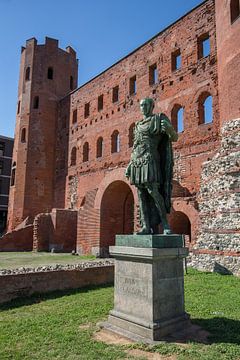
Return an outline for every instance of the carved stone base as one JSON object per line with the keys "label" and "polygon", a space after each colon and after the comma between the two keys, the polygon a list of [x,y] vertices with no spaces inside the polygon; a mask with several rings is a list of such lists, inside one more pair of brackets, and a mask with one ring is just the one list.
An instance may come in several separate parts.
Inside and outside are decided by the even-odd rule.
{"label": "carved stone base", "polygon": [[[185,328],[189,325],[189,318],[184,309],[184,284],[183,259],[188,255],[188,249],[182,247],[182,235],[120,235],[116,237],[116,246],[110,248],[110,255],[116,258],[115,267],[114,308],[110,313],[107,323],[104,324],[105,327],[132,339],[138,338],[145,342],[159,340],[165,336]],[[142,247],[136,247],[139,243]],[[155,247],[150,247],[154,244]]]}

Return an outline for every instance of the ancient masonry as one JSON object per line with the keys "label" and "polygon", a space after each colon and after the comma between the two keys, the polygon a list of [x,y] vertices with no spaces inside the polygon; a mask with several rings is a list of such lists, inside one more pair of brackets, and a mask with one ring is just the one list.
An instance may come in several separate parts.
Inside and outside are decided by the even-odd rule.
{"label": "ancient masonry", "polygon": [[188,262],[199,268],[239,274],[239,162],[238,158],[240,105],[240,13],[239,0],[207,0],[122,59],[77,89],[78,64],[75,51],[70,47],[65,50],[59,49],[57,40],[46,38],[45,44],[38,44],[36,39],[30,39],[22,49],[18,95],[16,126],[8,217],[8,233],[0,239],[0,250],[37,250],[75,251],[107,256],[110,245],[114,245],[116,234],[130,234],[138,227],[138,206],[136,193],[124,176],[125,168],[130,159],[134,125],[139,119],[139,100],[145,97],[152,97],[155,101],[155,112],[166,112],[179,134],[179,140],[174,146],[175,163],[173,189],[172,210],[169,220],[174,233],[184,234],[191,253]]}

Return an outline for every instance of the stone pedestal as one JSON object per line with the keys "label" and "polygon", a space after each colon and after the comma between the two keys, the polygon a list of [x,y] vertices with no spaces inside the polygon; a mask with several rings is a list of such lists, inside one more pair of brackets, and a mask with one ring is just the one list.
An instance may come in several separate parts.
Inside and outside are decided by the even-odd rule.
{"label": "stone pedestal", "polygon": [[104,327],[133,339],[148,342],[162,339],[165,336],[185,328],[189,323],[189,318],[184,309],[184,281],[183,260],[188,254],[188,249],[183,247],[183,235],[116,235],[116,246],[110,247],[110,255],[116,258],[115,269],[114,308],[110,313],[108,320],[104,325]]}

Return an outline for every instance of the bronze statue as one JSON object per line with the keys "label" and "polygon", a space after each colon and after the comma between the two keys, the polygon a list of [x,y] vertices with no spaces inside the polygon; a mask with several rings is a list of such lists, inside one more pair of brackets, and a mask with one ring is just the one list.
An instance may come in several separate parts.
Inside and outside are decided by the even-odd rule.
{"label": "bronze statue", "polygon": [[158,232],[158,224],[162,224],[164,234],[172,233],[167,220],[167,213],[170,213],[171,205],[172,176],[173,170],[172,141],[177,141],[178,137],[170,121],[164,113],[153,114],[154,102],[152,98],[146,98],[140,101],[140,109],[143,115],[143,119],[137,122],[134,131],[134,143],[130,162],[126,170],[126,177],[129,178],[131,183],[137,187],[139,200],[141,224],[141,230],[136,234],[153,234]]}

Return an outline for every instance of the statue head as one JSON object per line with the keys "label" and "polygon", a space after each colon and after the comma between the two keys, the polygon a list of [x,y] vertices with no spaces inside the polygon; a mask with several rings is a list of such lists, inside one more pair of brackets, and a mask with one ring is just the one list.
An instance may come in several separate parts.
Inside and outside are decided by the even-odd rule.
{"label": "statue head", "polygon": [[154,100],[151,98],[145,98],[140,101],[140,109],[141,113],[145,116],[150,116],[152,113],[154,106]]}

